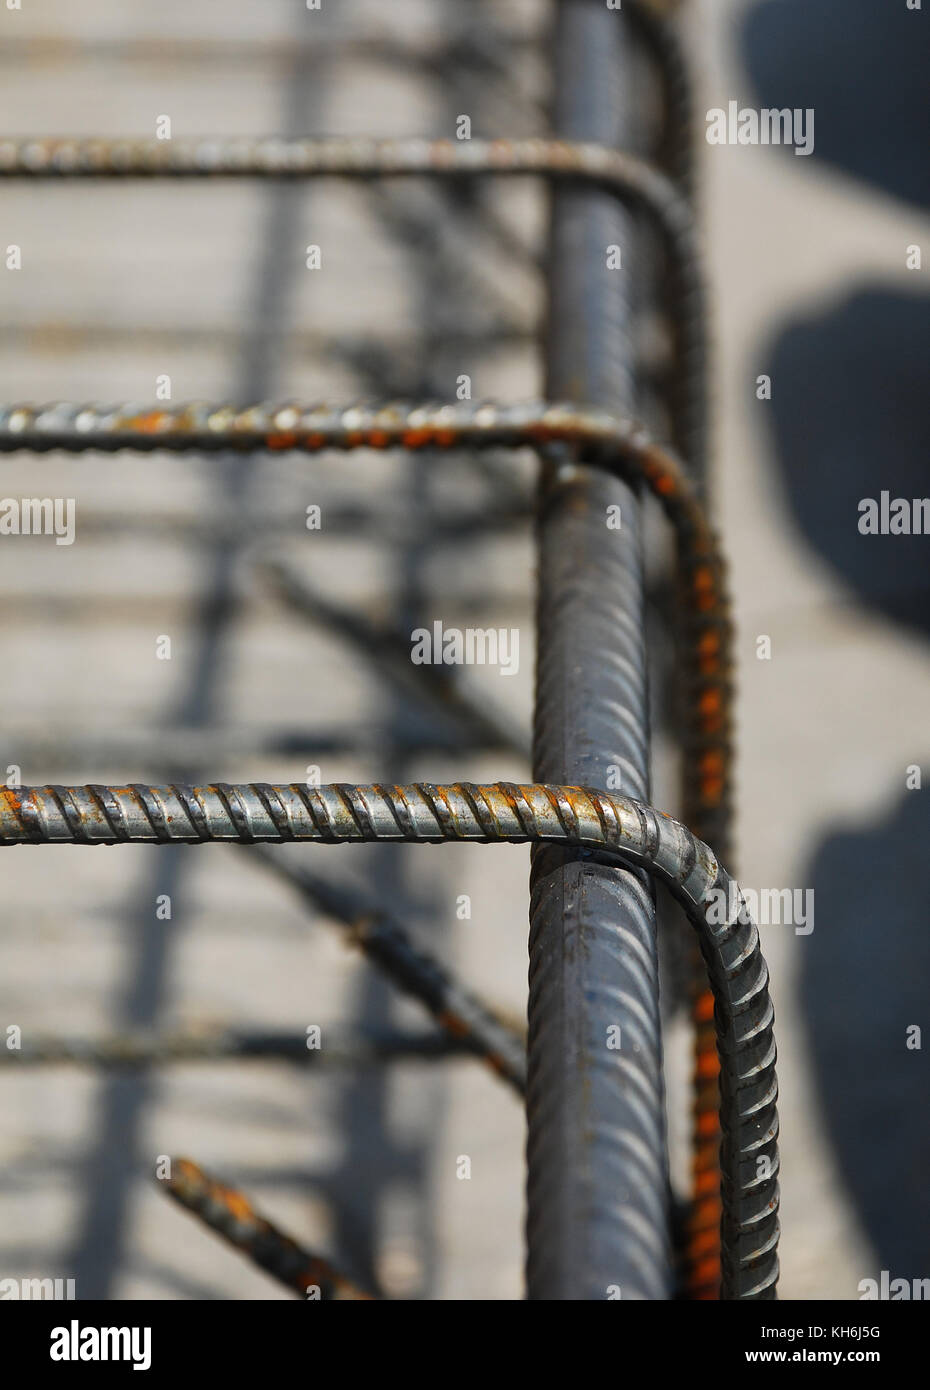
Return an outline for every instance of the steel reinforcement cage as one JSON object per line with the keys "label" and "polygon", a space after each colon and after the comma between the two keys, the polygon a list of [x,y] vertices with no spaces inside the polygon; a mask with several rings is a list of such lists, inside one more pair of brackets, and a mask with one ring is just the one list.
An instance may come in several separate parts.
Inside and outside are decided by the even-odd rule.
{"label": "steel reinforcement cage", "polygon": [[[267,863],[351,930],[368,957],[434,1014],[446,1038],[387,1037],[374,1048],[381,1057],[469,1052],[483,1058],[527,1103],[527,1287],[530,1298],[662,1298],[676,1294],[664,1108],[655,912],[650,877],[665,882],[696,930],[694,1192],[684,1240],[685,1287],[690,1297],[772,1298],[777,1280],[777,1136],[775,1054],[766,967],[742,896],[717,857],[730,860],[732,733],[731,635],[724,566],[703,502],[707,449],[705,311],[691,193],[687,72],[673,27],[644,0],[616,11],[589,0],[561,0],[554,37],[555,137],[547,140],[0,140],[0,179],[248,178],[441,179],[541,176],[553,186],[548,277],[547,401],[518,405],[399,403],[332,410],[300,403],[153,408],[53,405],[0,407],[0,451],[278,451],[293,460],[306,453],[389,449],[445,451],[531,446],[539,452],[537,674],[532,785],[287,786],[214,784],[4,788],[0,797],[0,845],[242,842],[320,841],[531,843],[529,1044],[456,980],[384,911],[368,911],[311,874]],[[650,808],[640,505],[645,490],[657,497],[675,533],[679,583],[684,825]],[[603,275],[605,249],[644,237],[644,226],[658,230],[671,291],[677,374],[670,404],[674,448],[661,446],[636,421],[637,391],[632,343],[636,312],[625,275]],[[188,1160],[174,1160],[170,1193],[291,1289],[325,1297],[369,1297],[320,1256],[301,1248]],[[106,1065],[136,1065],[169,1058],[291,1055],[303,1042],[228,1033],[218,1038],[116,1039],[90,1046],[51,1041],[22,1051],[22,1063],[71,1059]],[[636,45],[647,44],[663,78],[666,115],[666,169],[625,152],[631,67]],[[473,724],[483,716],[448,688],[443,692]],[[632,796],[606,791],[615,767]],[[604,526],[611,506],[623,512],[620,531]],[[360,1060],[369,1044],[344,1048],[344,1061]],[[619,1051],[604,1042],[619,1027]]]}

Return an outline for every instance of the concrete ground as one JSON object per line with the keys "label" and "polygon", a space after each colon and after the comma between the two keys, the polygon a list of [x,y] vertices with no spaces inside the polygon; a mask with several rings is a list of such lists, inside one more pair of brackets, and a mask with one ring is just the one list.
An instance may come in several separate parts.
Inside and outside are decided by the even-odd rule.
{"label": "concrete ground", "polygon": [[[866,1276],[926,1276],[927,1063],[906,1032],[926,1020],[927,811],[906,770],[930,760],[926,697],[930,666],[920,538],[858,537],[856,499],[884,489],[920,496],[923,280],[906,266],[906,247],[929,242],[926,205],[861,169],[837,132],[856,42],[882,54],[868,6],[856,5],[841,75],[812,66],[795,98],[792,41],[810,56],[819,14],[786,4],[773,42],[767,4],[703,0],[684,8],[699,111],[728,104],[815,106],[825,153],[700,145],[700,183],[717,343],[715,505],[730,561],[739,623],[740,873],[749,887],[815,889],[814,931],[763,927],[778,1014],[783,1135],[783,1298],[856,1298]],[[532,548],[527,524],[466,543],[442,544],[438,521],[488,511],[513,475],[519,504],[531,496],[532,460],[447,469],[436,461],[12,457],[3,462],[3,494],[75,497],[76,544],[7,536],[0,547],[2,763],[30,783],[161,779],[177,728],[188,730],[187,771],[220,780],[303,781],[312,762],[324,781],[526,778],[518,753],[408,754],[395,743],[411,722],[409,698],[385,685],[364,652],[277,602],[256,561],[286,558],[320,594],[407,628],[425,621],[520,627],[521,669],[510,681],[474,668],[471,688],[529,730],[532,677]],[[540,190],[496,188],[449,203],[416,183],[391,187],[12,183],[2,190],[0,244],[22,247],[22,270],[0,270],[2,399],[152,400],[157,378],[169,375],[173,400],[452,394],[466,372],[476,395],[518,400],[541,389],[534,337],[542,307]],[[184,1154],[243,1187],[283,1227],[397,1298],[508,1299],[522,1296],[523,1117],[516,1100],[477,1065],[461,1061],[336,1074],[269,1063],[175,1066],[147,1074],[4,1067],[0,1178],[0,1275],[76,1277],[78,1297],[255,1299],[288,1296],[169,1202],[152,1177],[160,1155]],[[173,134],[454,133],[457,115],[471,112],[475,136],[542,131],[547,77],[536,40],[546,4],[470,5],[368,0],[310,12],[296,0],[204,5],[55,1],[0,15],[0,134],[149,134],[169,114]],[[347,1033],[423,1023],[343,944],[335,927],[235,848],[23,851],[5,863],[0,1022],[29,1036],[229,1028]],[[524,848],[321,850],[313,865],[392,907],[478,990],[516,1018],[525,1010],[528,852]],[[259,740],[334,727],[378,728],[374,749],[254,754]],[[667,1035],[673,1172],[684,1171],[685,1028],[676,1018]],[[668,731],[659,731],[655,797],[673,808]],[[500,67],[484,40],[492,26],[507,39]],[[322,506],[322,531],[305,529],[308,505]],[[308,245],[322,247],[322,270],[306,269]],[[761,373],[772,376],[772,400],[755,397]],[[169,895],[171,921],[156,918],[156,898]]]}

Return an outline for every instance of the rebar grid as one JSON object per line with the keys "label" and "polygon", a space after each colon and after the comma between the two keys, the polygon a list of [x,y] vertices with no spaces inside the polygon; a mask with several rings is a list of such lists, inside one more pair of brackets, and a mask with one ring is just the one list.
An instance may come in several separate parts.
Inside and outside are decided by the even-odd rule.
{"label": "rebar grid", "polygon": [[[727,939],[709,930],[704,903],[672,881],[668,843],[660,855],[660,829],[716,866],[706,894],[730,891],[730,880],[704,845],[643,803],[573,787],[461,784],[448,788],[313,788],[264,786],[26,788],[0,797],[0,843],[112,843],[133,840],[194,843],[217,838],[249,843],[294,839],[469,839],[555,845],[580,852],[590,866],[621,863],[647,870],[668,882],[699,932],[716,1002],[723,1134],[723,1297],[773,1298],[777,1267],[777,1173],[774,1055],[765,969],[754,928],[737,940],[743,914],[722,924]],[[267,450],[313,452],[330,448],[570,447],[576,460],[618,478],[645,483],[660,498],[676,529],[685,613],[685,683],[690,724],[685,743],[685,818],[728,858],[731,781],[730,629],[721,558],[692,484],[681,465],[632,421],[584,407],[534,404],[525,407],[361,406],[339,411],[290,405],[238,408],[198,405],[170,411],[64,405],[0,407],[0,450]],[[634,10],[665,65],[670,111],[669,143],[679,187],[648,162],[597,143],[550,140],[449,142],[416,140],[108,141],[37,140],[0,142],[0,177],[341,177],[543,175],[557,188],[579,188],[644,208],[663,230],[674,276],[679,356],[673,432],[697,479],[703,481],[706,457],[704,303],[692,212],[685,195],[690,176],[684,131],[685,76],[672,35],[645,5]],[[437,967],[429,959],[413,989],[468,1050],[486,1056],[520,1090],[523,1084],[522,1045],[511,1036],[509,1063],[482,1032],[481,1009],[464,1025],[428,998]],[[221,1231],[219,1194],[227,1193],[226,1212],[245,1200],[209,1180],[184,1161],[190,1205],[209,1206]],[[706,1125],[697,1176],[704,1217],[715,1207],[712,1188],[715,1142]],[[705,1286],[713,1286],[715,1256],[705,1220],[698,1227],[706,1255]],[[704,1061],[703,1113],[713,1113],[705,1030],[697,1063]],[[638,818],[643,841],[638,852],[615,837],[634,839],[632,818]],[[384,966],[398,943],[388,930]],[[431,829],[419,803],[426,803],[440,833]],[[136,1060],[155,1056],[143,1043]]]}

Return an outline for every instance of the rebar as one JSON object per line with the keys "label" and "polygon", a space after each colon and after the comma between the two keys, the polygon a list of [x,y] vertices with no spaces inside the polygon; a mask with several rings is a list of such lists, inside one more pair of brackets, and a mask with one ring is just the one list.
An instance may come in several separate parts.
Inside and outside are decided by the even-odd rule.
{"label": "rebar", "polygon": [[673,183],[652,164],[631,154],[592,141],[538,138],[454,141],[449,139],[337,137],[311,139],[228,137],[169,140],[50,137],[0,140],[0,178],[111,178],[264,177],[287,178],[326,177],[370,179],[419,176],[454,178],[481,176],[543,175],[601,185],[622,197],[636,199],[653,212],[673,242],[694,236],[693,214]]}
{"label": "rebar", "polygon": [[364,1300],[373,1297],[344,1276],[324,1257],[306,1250],[257,1213],[244,1194],[213,1179],[188,1158],[171,1159],[171,1177],[161,1184],[177,1202],[285,1287],[307,1299],[332,1300]]}
{"label": "rebar", "polygon": [[[501,784],[477,785],[464,782],[441,786],[420,783],[403,786],[214,785],[203,787],[35,787],[0,794],[0,845],[237,842],[247,844],[270,842],[544,843],[590,852],[593,859],[643,870],[665,883],[698,933],[716,1003],[717,1046],[721,1062],[723,1298],[773,1298],[777,1276],[777,1122],[773,1012],[767,989],[767,970],[742,892],[708,847],[675,820],[634,799],[578,787]],[[622,1035],[617,1058],[605,1038],[605,1056],[623,1070]]]}
{"label": "rebar", "polygon": [[[624,1299],[671,1297],[669,1186],[659,1019],[656,924],[650,884],[635,874],[548,846],[533,852],[530,901],[526,1267],[530,1299],[598,1299],[619,1288]],[[539,486],[537,536],[537,656],[533,771],[535,781],[613,787],[649,802],[648,727],[638,479],[616,477],[578,449],[545,450]],[[632,415],[638,400],[632,282],[640,265],[634,211],[596,186],[554,185],[551,190],[546,393]],[[626,17],[586,0],[558,0],[552,37],[554,130],[566,140],[628,146],[632,122],[629,91],[634,59]],[[613,1028],[626,1042],[620,1065],[606,1046]],[[621,268],[609,269],[610,255],[622,255]]]}
{"label": "rebar", "polygon": [[278,1061],[316,1069],[373,1067],[396,1061],[435,1061],[471,1053],[464,1040],[447,1032],[415,1033],[389,1032],[348,1036],[339,1033],[332,1040],[327,1032],[321,1046],[309,1046],[306,1033],[194,1033],[150,1034],[136,1032],[100,1038],[88,1037],[24,1036],[16,1049],[0,1049],[0,1068],[71,1065],[98,1068],[140,1068],[178,1064],[235,1061]]}

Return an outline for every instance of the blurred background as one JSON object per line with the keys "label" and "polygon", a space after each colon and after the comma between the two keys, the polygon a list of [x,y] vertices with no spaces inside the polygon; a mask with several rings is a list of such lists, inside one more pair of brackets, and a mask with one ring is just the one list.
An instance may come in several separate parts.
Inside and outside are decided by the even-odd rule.
{"label": "blurred background", "polygon": [[[926,1051],[907,1049],[907,1028],[926,1025],[930,958],[927,794],[908,769],[930,770],[927,537],[859,535],[860,498],[927,494],[927,271],[907,269],[908,247],[930,248],[925,144],[927,15],[878,0],[693,0],[676,8],[696,79],[695,147],[715,338],[713,505],[730,563],[739,632],[739,863],[745,885],[814,890],[815,930],[762,927],[778,1017],[783,1165],[782,1298],[853,1298],[864,1277],[928,1277],[930,1121]],[[76,544],[8,537],[0,550],[0,763],[30,783],[190,779],[347,782],[528,779],[533,645],[532,457],[466,460],[151,456],[7,458],[3,493],[76,498]],[[0,270],[0,396],[4,400],[154,400],[158,377],[170,376],[172,399],[452,397],[464,373],[476,398],[519,399],[539,394],[545,192],[527,181],[441,189],[409,181],[379,185],[238,183],[7,183],[0,206],[0,243],[22,247],[22,270]],[[76,1277],[78,1297],[251,1299],[289,1296],[169,1202],[151,1179],[159,1154],[184,1154],[244,1188],[268,1216],[393,1298],[513,1299],[522,1296],[523,1114],[515,1098],[475,1061],[343,1068],[227,1062],[124,1072],[62,1067],[1,1070],[0,1275]],[[309,12],[302,1],[50,0],[0,14],[0,135],[153,135],[166,114],[174,135],[453,134],[467,112],[474,136],[543,134],[548,126],[550,4],[355,0]],[[333,922],[240,848],[124,848],[115,853],[30,851],[4,856],[1,1022],[30,1036],[322,1027],[324,1040],[425,1024],[362,959]],[[312,868],[391,911],[507,1017],[525,1016],[528,849],[386,847],[320,851]],[[371,633],[353,636],[335,608],[402,634],[429,623],[520,628],[519,675],[465,667],[463,685],[486,721],[479,733],[377,665]],[[703,143],[705,110],[739,105],[815,108],[815,153]],[[668,980],[666,1041],[673,1176],[686,1175],[687,1028]],[[654,801],[675,810],[674,741],[661,695],[676,673],[657,621]],[[665,580],[663,532],[652,517],[656,606]],[[322,269],[307,270],[307,246],[321,247]],[[771,376],[771,400],[756,398],[758,375]]]}

